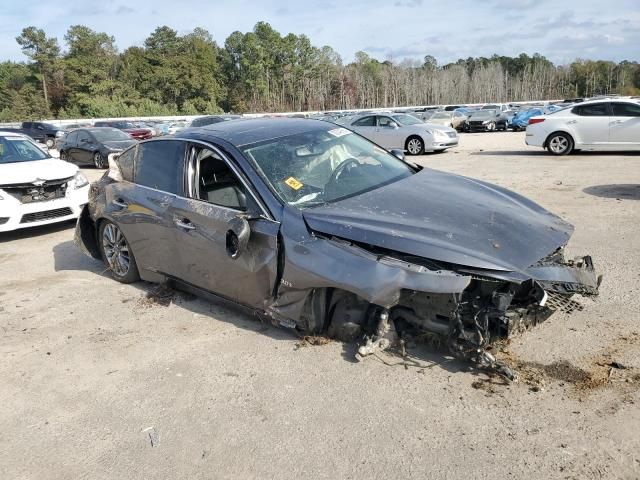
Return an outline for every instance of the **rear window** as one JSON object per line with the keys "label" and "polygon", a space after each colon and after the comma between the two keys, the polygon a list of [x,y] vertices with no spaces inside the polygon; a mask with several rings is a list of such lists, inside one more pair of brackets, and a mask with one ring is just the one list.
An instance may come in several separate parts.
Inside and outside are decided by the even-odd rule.
{"label": "rear window", "polygon": [[370,116],[362,118],[356,121],[351,125],[355,126],[375,126],[375,116]]}
{"label": "rear window", "polygon": [[138,154],[135,163],[135,183],[166,192],[176,194],[182,194],[185,144],[181,141],[169,140],[161,140],[143,143],[138,145]]}
{"label": "rear window", "polygon": [[127,181],[133,182],[134,178],[134,161],[137,150],[137,145],[135,145],[121,153],[117,160],[117,163],[120,169],[123,179]]}

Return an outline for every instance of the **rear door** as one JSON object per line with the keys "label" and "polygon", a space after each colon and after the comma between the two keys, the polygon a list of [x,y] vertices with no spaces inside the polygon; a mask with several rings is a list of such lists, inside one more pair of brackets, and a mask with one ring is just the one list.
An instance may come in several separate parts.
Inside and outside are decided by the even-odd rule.
{"label": "rear door", "polygon": [[174,220],[170,213],[170,208],[177,195],[184,195],[185,142],[177,139],[165,139],[138,144],[137,148],[132,148],[124,152],[117,161],[122,165],[131,165],[131,155],[135,155],[133,170],[133,182],[125,181],[113,183],[106,188],[107,196],[107,210],[118,224],[128,240],[140,268],[153,272],[174,276],[179,272],[177,254]]}
{"label": "rear door", "polygon": [[[243,304],[262,309],[266,300],[272,296],[276,279],[279,223],[271,219],[253,191],[247,179],[240,171],[218,148],[192,142],[188,147],[187,190],[185,197],[176,197],[171,208],[177,242],[180,270],[177,276],[185,282]],[[230,237],[231,222],[243,216],[249,219],[250,234],[247,248],[234,258],[232,256],[234,247]]]}
{"label": "rear door", "polygon": [[640,149],[640,104],[624,102],[611,102],[612,114],[610,125],[609,136],[610,143],[617,148],[635,150]]}
{"label": "rear door", "polygon": [[93,150],[95,149],[95,145],[93,145],[91,136],[87,132],[83,130],[78,131],[76,146],[74,149],[74,157],[78,162],[87,163],[92,163],[92,158]]}
{"label": "rear door", "polygon": [[580,143],[586,146],[592,145],[597,146],[606,146],[609,142],[610,102],[601,102],[592,104],[580,105],[573,108],[572,112],[575,116],[567,121],[567,125],[571,128],[576,138],[576,143]]}
{"label": "rear door", "polygon": [[67,134],[64,143],[64,147],[66,151],[67,156],[69,160],[75,162],[76,160],[75,156],[76,154],[77,137],[78,135],[77,131],[72,131]]}
{"label": "rear door", "polygon": [[350,129],[370,140],[377,143],[376,136],[377,132],[376,117],[375,115],[370,115],[359,119],[355,121],[351,124]]}

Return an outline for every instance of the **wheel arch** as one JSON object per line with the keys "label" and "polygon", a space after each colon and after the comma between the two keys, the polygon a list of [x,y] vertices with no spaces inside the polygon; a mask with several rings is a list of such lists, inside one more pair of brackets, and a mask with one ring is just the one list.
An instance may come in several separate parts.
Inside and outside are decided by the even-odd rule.
{"label": "wheel arch", "polygon": [[405,140],[404,144],[404,148],[408,153],[408,145],[409,141],[413,138],[417,138],[418,139],[422,142],[423,146],[423,154],[426,150],[426,146],[427,148],[426,142],[424,138],[421,134],[415,133],[410,133]]}
{"label": "wheel arch", "polygon": [[566,130],[561,129],[557,129],[547,135],[545,139],[543,144],[543,148],[547,148],[549,139],[554,135],[560,133],[564,134],[570,137],[570,138],[573,143],[573,146],[575,150],[576,144],[575,137],[569,132]]}

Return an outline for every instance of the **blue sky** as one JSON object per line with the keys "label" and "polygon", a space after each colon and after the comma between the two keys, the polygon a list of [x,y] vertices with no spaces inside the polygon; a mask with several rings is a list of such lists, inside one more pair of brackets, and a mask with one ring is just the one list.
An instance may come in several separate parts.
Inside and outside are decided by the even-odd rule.
{"label": "blue sky", "polygon": [[421,59],[428,53],[443,63],[470,56],[507,55],[539,52],[557,63],[567,63],[579,57],[615,60],[640,60],[640,0],[458,0],[112,0],[0,0],[0,60],[24,60],[15,38],[24,26],[34,25],[57,37],[62,45],[64,33],[71,24],[82,24],[113,35],[120,50],[132,45],[141,45],[147,35],[157,26],[168,25],[183,34],[198,26],[206,28],[220,45],[233,30],[249,31],[258,20],[267,21],[281,33],[306,34],[316,46],[329,45],[336,49],[345,62],[352,61],[355,51],[362,50],[381,60],[411,58]]}

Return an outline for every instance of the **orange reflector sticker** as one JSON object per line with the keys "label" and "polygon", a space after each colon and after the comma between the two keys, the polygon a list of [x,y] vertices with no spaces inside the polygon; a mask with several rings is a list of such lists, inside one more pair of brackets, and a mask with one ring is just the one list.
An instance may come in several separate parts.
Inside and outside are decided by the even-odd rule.
{"label": "orange reflector sticker", "polygon": [[302,188],[304,184],[298,180],[293,177],[290,177],[283,181],[287,185],[291,188],[297,191],[298,190]]}

